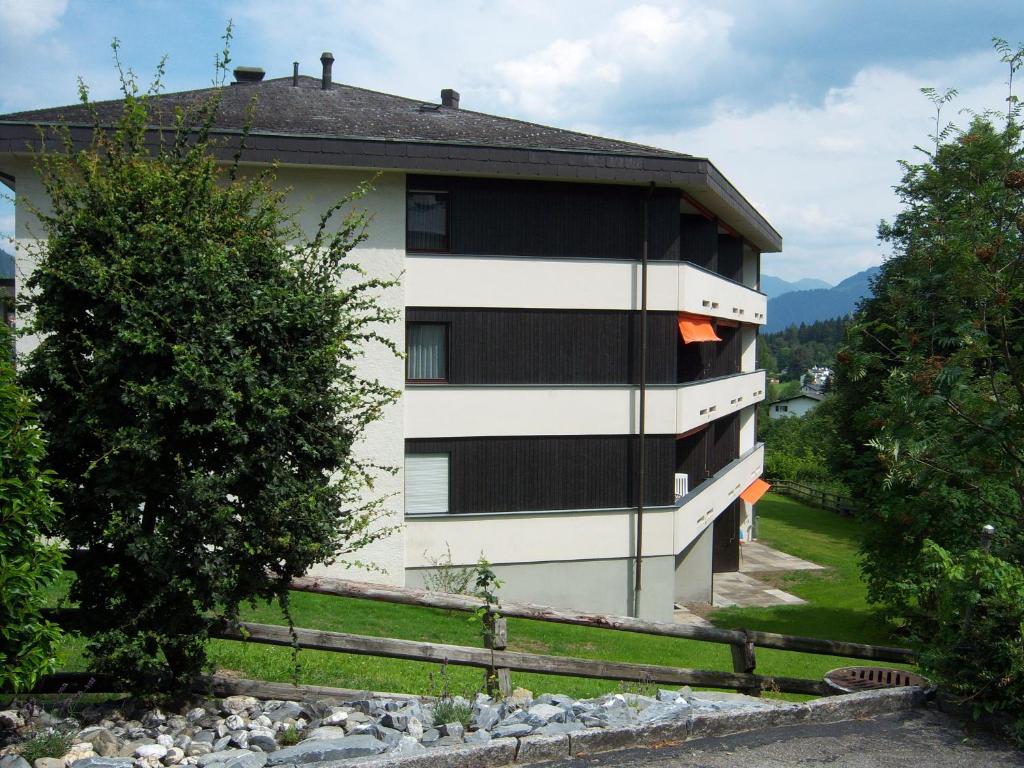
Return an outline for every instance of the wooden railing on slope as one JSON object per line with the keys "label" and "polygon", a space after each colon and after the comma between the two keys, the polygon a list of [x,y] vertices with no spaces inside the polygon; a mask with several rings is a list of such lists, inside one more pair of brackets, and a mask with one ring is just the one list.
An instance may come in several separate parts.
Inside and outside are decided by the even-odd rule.
{"label": "wooden railing on slope", "polygon": [[768,480],[774,491],[790,496],[844,516],[852,516],[857,510],[857,504],[853,499],[828,491],[822,490],[806,484],[794,481],[778,480]]}
{"label": "wooden railing on slope", "polygon": [[[485,608],[494,631],[487,633],[485,648],[462,646],[296,628],[294,638],[287,627],[243,622],[219,627],[210,636],[221,639],[348,653],[484,668],[489,688],[505,695],[511,692],[511,671],[624,681],[734,689],[757,695],[763,689],[810,695],[827,695],[834,692],[820,680],[756,675],[755,647],[909,664],[914,662],[913,652],[906,649],[745,630],[731,630],[580,612],[527,603],[509,602],[488,606],[479,598],[323,577],[296,578],[289,586],[296,591],[474,613]],[[734,670],[730,672],[514,652],[506,650],[508,617],[670,637],[730,645]],[[52,611],[50,616],[71,628],[76,624],[77,610]]]}

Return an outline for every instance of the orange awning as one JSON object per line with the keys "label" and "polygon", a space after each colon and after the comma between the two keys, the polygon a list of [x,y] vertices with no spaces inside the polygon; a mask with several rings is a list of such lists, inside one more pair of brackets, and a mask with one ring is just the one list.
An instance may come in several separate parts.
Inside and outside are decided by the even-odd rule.
{"label": "orange awning", "polygon": [[716,333],[710,317],[680,312],[678,316],[678,326],[684,343],[718,341],[722,340]]}
{"label": "orange awning", "polygon": [[741,493],[739,498],[750,504],[755,504],[772,486],[761,478],[756,480]]}

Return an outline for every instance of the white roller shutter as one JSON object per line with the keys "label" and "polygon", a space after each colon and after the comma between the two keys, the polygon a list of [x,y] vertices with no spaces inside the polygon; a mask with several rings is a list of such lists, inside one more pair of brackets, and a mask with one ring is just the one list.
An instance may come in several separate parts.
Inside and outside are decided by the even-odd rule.
{"label": "white roller shutter", "polygon": [[405,458],[405,514],[430,514],[447,513],[449,509],[449,456],[445,454],[407,454]]}

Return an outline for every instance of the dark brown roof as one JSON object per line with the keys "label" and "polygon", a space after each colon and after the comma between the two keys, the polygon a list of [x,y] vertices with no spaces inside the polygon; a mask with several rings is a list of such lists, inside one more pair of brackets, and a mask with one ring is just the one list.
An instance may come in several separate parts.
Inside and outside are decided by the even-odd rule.
{"label": "dark brown roof", "polygon": [[[225,88],[215,127],[226,131],[239,130],[245,123],[247,110],[253,97],[257,98],[253,132],[259,134],[378,139],[400,141],[561,150],[679,158],[689,155],[462,109],[457,109],[341,84],[333,84],[329,90],[322,90],[320,79],[303,76],[296,88],[289,77],[248,84],[235,84]],[[81,104],[1,115],[0,122],[44,124],[62,123],[91,125],[87,109]],[[175,108],[193,106],[215,91],[211,88],[160,95],[155,113],[156,125],[171,125]],[[102,123],[113,124],[121,114],[121,100],[95,103]]]}

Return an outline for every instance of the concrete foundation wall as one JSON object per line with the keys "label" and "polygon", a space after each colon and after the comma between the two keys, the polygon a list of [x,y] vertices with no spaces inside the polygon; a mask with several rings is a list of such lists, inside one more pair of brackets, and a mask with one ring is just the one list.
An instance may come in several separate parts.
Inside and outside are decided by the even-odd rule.
{"label": "concrete foundation wall", "polygon": [[712,554],[713,526],[709,526],[687,547],[674,558],[674,598],[676,603],[710,603],[712,599]]}
{"label": "concrete foundation wall", "polygon": [[[564,561],[517,564],[492,564],[492,568],[503,584],[498,593],[502,600],[531,602],[579,611],[628,616],[635,615],[648,620],[671,621],[673,604],[672,592],[674,560],[671,556],[647,557],[643,560],[642,589],[639,594],[639,611],[634,611],[634,558],[602,560]],[[424,577],[430,569],[417,568],[406,570],[406,583],[408,587],[421,588],[425,586]]]}

